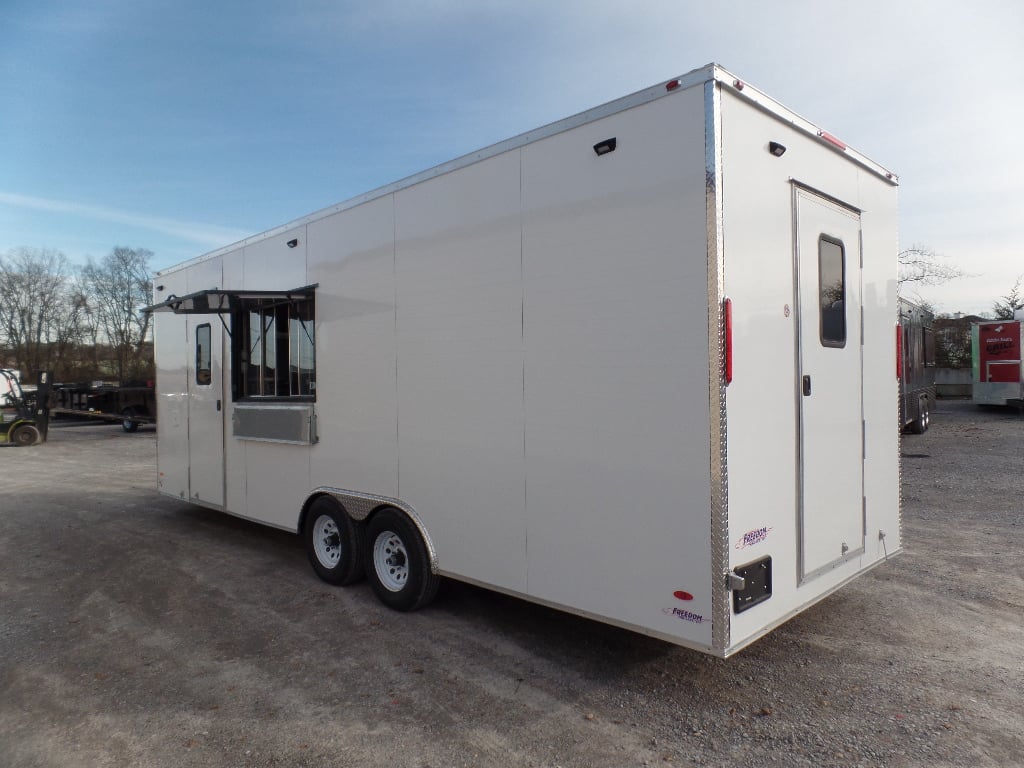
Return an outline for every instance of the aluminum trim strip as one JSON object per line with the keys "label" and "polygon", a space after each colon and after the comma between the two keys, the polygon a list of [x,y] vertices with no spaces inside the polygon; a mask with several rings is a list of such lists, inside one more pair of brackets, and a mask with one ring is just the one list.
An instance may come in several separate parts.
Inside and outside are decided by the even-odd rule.
{"label": "aluminum trim strip", "polygon": [[[795,182],[791,182],[791,212],[793,255],[792,261],[793,269],[792,281],[793,291],[792,303],[794,355],[795,367],[793,374],[794,383],[800,382],[803,366],[802,343],[802,325],[799,232],[800,228],[799,206],[798,202],[801,189]],[[796,504],[796,578],[798,584],[802,582],[804,571],[804,551],[803,540],[804,518],[803,491],[803,415],[802,394],[799,386],[793,386],[795,425],[794,441],[795,453],[794,493]]]}
{"label": "aluminum trim strip", "polygon": [[338,501],[353,520],[364,521],[374,511],[383,506],[395,507],[407,515],[419,531],[426,547],[432,573],[440,574],[436,550],[424,524],[415,509],[407,503],[395,498],[359,492],[327,486],[319,486],[309,493],[303,505],[304,510],[313,498],[319,495],[330,495]]}
{"label": "aluminum trim strip", "polygon": [[311,445],[317,442],[315,426],[315,409],[313,403],[293,404],[281,404],[237,403],[232,410],[231,419],[231,436],[237,439],[303,445]]}
{"label": "aluminum trim strip", "polygon": [[863,544],[860,548],[848,552],[844,555],[820,567],[809,573],[805,574],[797,586],[802,586],[823,574],[833,571],[847,563],[864,555],[867,547]]}
{"label": "aluminum trim strip", "polygon": [[709,441],[711,510],[710,517],[712,613],[712,645],[717,652],[724,652],[729,643],[731,619],[731,604],[727,578],[729,569],[727,433],[726,387],[723,377],[724,333],[723,311],[724,289],[724,247],[722,213],[722,191],[718,176],[721,165],[721,118],[719,85],[714,81],[708,81],[704,88],[707,251],[708,360],[709,364]]}

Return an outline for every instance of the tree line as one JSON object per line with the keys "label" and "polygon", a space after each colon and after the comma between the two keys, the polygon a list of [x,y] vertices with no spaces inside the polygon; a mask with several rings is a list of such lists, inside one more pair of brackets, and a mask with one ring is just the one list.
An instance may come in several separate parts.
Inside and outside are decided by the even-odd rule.
{"label": "tree line", "polygon": [[[53,370],[56,381],[75,382],[114,378],[121,382],[153,378],[154,368],[150,336],[151,316],[138,311],[151,301],[152,287],[149,264],[154,254],[146,249],[117,246],[100,260],[88,259],[84,266],[74,266],[60,251],[26,247],[12,249],[0,257],[0,367],[17,369],[31,378],[40,370]],[[962,271],[925,246],[916,245],[899,253],[899,290],[935,285],[965,276]],[[951,366],[970,364],[969,333],[948,317],[938,316],[944,331],[938,335],[938,356]],[[1024,308],[1023,278],[1019,278],[1008,294],[994,302],[992,314],[998,319],[1010,319],[1016,309]],[[929,303],[917,296],[916,302],[931,310]]]}
{"label": "tree line", "polygon": [[20,370],[23,375],[34,378],[38,371],[53,370],[55,381],[78,382],[115,379],[121,382],[151,379],[154,371],[150,331],[151,317],[138,309],[151,303],[152,289],[149,263],[154,254],[146,249],[117,246],[99,260],[89,258],[84,266],[73,265],[61,251],[27,247],[15,248],[0,256],[0,367]]}

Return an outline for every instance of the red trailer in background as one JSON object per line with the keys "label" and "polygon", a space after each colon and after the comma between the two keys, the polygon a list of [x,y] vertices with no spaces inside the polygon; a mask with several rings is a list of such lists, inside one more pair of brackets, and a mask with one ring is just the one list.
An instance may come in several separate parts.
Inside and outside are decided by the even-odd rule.
{"label": "red trailer in background", "polygon": [[1024,364],[1022,360],[1022,327],[1024,320],[1016,319],[976,323],[972,325],[972,366],[973,370],[972,401],[977,404],[1006,405],[1021,406],[1024,402]]}

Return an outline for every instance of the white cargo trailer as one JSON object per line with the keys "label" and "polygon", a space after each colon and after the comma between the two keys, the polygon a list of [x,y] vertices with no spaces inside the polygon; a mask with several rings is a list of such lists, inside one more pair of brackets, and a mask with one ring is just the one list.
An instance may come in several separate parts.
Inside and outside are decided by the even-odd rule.
{"label": "white cargo trailer", "polygon": [[896,176],[718,66],[709,66],[487,148],[159,273],[155,290],[160,492],[303,535],[315,571],[329,582],[350,584],[364,572],[382,601],[405,611],[426,603],[444,575],[722,656],[729,655],[900,550],[896,296]]}

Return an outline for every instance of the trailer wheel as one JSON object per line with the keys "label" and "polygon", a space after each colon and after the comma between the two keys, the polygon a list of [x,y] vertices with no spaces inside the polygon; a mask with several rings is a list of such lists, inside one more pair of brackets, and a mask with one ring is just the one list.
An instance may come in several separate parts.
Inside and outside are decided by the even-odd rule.
{"label": "trailer wheel", "polygon": [[915,417],[908,426],[907,431],[914,434],[922,434],[927,431],[930,421],[929,402],[927,397],[920,397],[918,404],[917,413]]}
{"label": "trailer wheel", "polygon": [[316,574],[326,582],[337,585],[347,585],[358,581],[364,574],[362,562],[360,558],[361,542],[360,530],[340,505],[329,496],[321,496],[312,502],[305,517],[303,528],[303,537],[309,560]]}
{"label": "trailer wheel", "polygon": [[426,545],[417,529],[407,516],[393,508],[384,508],[375,514],[367,526],[365,568],[372,587],[379,600],[392,609],[403,611],[415,610],[429,603],[435,597],[441,578],[432,572]]}
{"label": "trailer wheel", "polygon": [[35,426],[28,424],[23,424],[14,430],[10,437],[11,442],[18,447],[27,447],[35,444],[40,440],[41,436],[39,431]]}
{"label": "trailer wheel", "polygon": [[122,430],[127,433],[132,433],[137,431],[139,427],[139,423],[133,420],[135,413],[133,408],[129,407],[123,410],[121,414],[123,418],[122,423]]}

